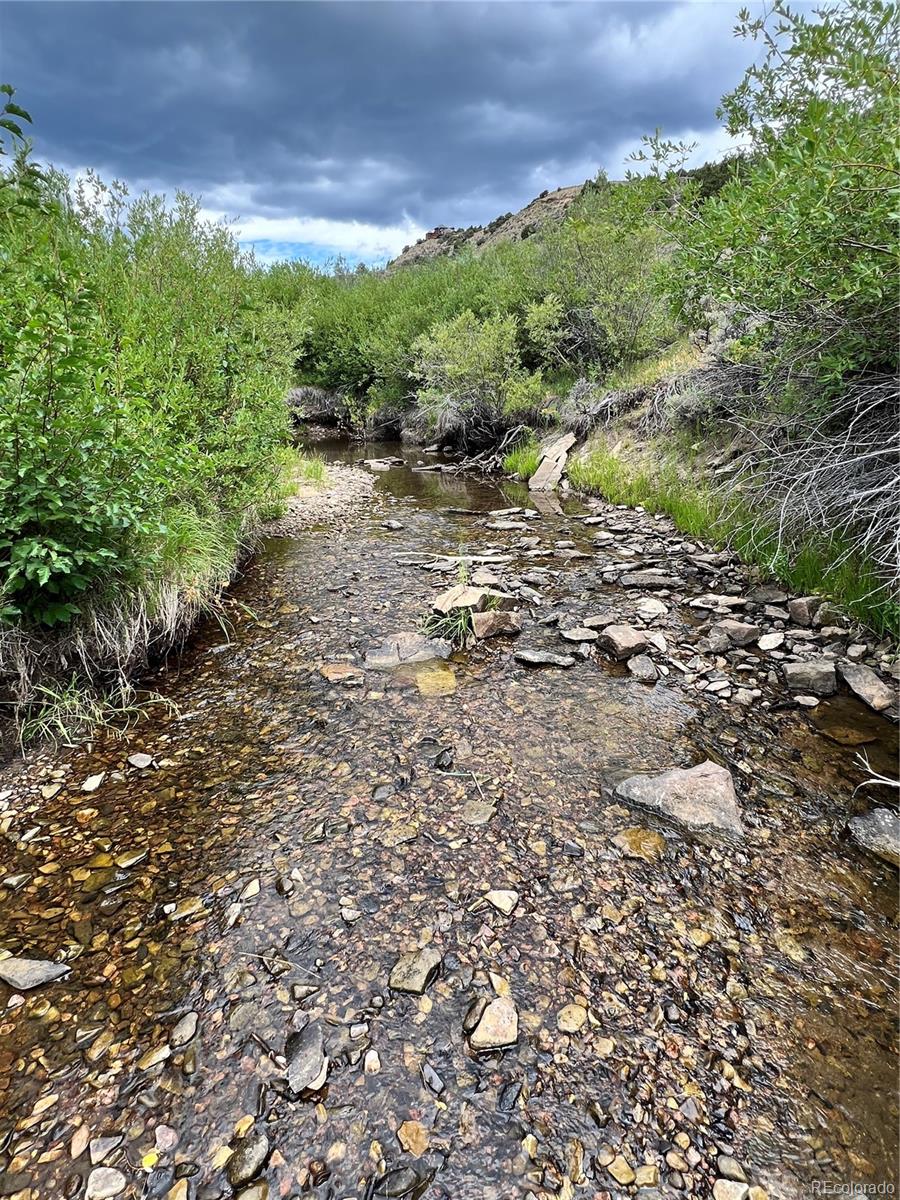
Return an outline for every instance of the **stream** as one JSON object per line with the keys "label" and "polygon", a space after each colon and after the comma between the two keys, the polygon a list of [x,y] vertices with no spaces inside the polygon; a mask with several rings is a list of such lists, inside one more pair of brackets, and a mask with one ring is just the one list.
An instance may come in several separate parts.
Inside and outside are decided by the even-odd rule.
{"label": "stream", "polygon": [[[488,1200],[706,1196],[755,1200],[803,1197],[852,1182],[897,1186],[897,872],[849,841],[846,820],[887,797],[861,784],[860,747],[876,770],[896,771],[896,728],[847,693],[798,709],[753,649],[728,656],[752,702],[735,703],[738,684],[694,690],[676,669],[647,685],[590,648],[568,669],[527,667],[515,650],[572,651],[558,631],[608,609],[631,621],[638,598],[661,595],[668,612],[657,621],[671,656],[689,662],[705,614],[665,588],[627,589],[602,577],[618,546],[635,567],[687,552],[669,520],[579,499],[531,498],[523,487],[417,467],[421,450],[323,444],[333,462],[398,455],[406,462],[376,474],[373,497],[346,519],[266,541],[229,595],[229,629],[210,619],[144,683],[163,698],[121,736],[35,754],[0,771],[0,950],[70,967],[60,980],[22,992],[0,983],[0,1195],[31,1199],[128,1197]],[[450,657],[381,671],[364,668],[366,652],[396,631],[418,631],[434,597],[459,576],[423,569],[433,555],[487,555],[502,584],[529,573],[534,594],[519,638],[498,637]],[[697,836],[611,795],[619,779],[709,760],[727,767],[735,781],[746,833],[741,840]],[[517,1028],[505,1048],[472,1046],[485,1006]],[[721,591],[715,573],[741,571],[721,555],[689,591]],[[421,989],[388,985],[399,958]],[[488,515],[533,504],[537,516]]]}

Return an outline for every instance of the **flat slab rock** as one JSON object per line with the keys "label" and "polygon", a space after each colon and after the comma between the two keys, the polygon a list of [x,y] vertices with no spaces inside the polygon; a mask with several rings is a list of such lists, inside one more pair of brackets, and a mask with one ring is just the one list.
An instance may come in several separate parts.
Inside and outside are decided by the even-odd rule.
{"label": "flat slab rock", "polygon": [[317,1090],[323,1086],[327,1077],[329,1060],[324,1050],[324,1040],[322,1028],[318,1021],[310,1021],[302,1030],[291,1034],[285,1043],[285,1057],[287,1064],[287,1079],[290,1087],[295,1093],[306,1089]]}
{"label": "flat slab rock", "polygon": [[522,664],[532,667],[552,666],[562,668],[569,668],[575,664],[576,660],[572,655],[560,655],[547,652],[524,650],[515,652],[515,659]]}
{"label": "flat slab rock", "polygon": [[848,829],[852,837],[859,845],[887,862],[900,867],[900,813],[883,807],[874,809],[868,813],[852,818],[848,824]]}
{"label": "flat slab rock", "polygon": [[442,955],[435,946],[428,946],[420,950],[402,955],[392,969],[389,980],[389,986],[394,990],[417,995],[422,994],[435,976],[442,961]]}
{"label": "flat slab rock", "polygon": [[875,671],[865,665],[845,662],[839,665],[838,669],[841,676],[851,690],[864,702],[876,711],[882,711],[890,707],[895,698],[895,693],[879,676]]}
{"label": "flat slab rock", "polygon": [[636,775],[618,784],[613,791],[617,798],[656,812],[695,832],[719,832],[740,837],[743,833],[740,811],[730,772],[713,762],[708,760],[690,769],[674,768],[656,775]]}
{"label": "flat slab rock", "polygon": [[514,1044],[518,1036],[518,1015],[515,1005],[508,997],[500,997],[487,1004],[469,1038],[471,1047],[476,1050],[500,1048]]}
{"label": "flat slab rock", "polygon": [[390,635],[379,644],[368,651],[365,658],[365,666],[371,669],[390,669],[409,663],[427,662],[436,659],[448,659],[453,650],[451,644],[443,639],[433,639],[417,632],[402,632]]}
{"label": "flat slab rock", "polygon": [[71,972],[69,966],[49,961],[32,959],[21,957],[11,957],[0,961],[0,980],[20,991],[26,991],[56,981]]}
{"label": "flat slab rock", "polygon": [[621,576],[620,582],[624,587],[669,588],[678,588],[684,586],[684,581],[681,577],[668,573],[648,568],[626,573]]}
{"label": "flat slab rock", "polygon": [[567,433],[543,448],[540,462],[536,470],[529,480],[529,490],[533,492],[538,491],[552,491],[560,481],[565,465],[569,450],[574,446],[576,439],[575,434]]}
{"label": "flat slab rock", "polygon": [[462,584],[458,584],[444,592],[433,601],[433,608],[436,613],[446,615],[459,609],[468,609],[479,612],[489,608],[498,609],[511,609],[515,604],[515,597],[493,589]]}

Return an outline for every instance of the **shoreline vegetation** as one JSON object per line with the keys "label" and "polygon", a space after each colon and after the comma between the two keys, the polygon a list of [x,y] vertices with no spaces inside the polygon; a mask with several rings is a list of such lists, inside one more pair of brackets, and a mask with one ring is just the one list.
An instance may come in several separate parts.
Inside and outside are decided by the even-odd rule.
{"label": "shoreline vegetation", "polygon": [[333,424],[350,436],[397,437],[496,460],[524,480],[536,469],[541,442],[555,431],[574,432],[582,447],[568,464],[571,488],[668,512],[687,534],[724,544],[798,591],[825,593],[881,634],[900,635],[898,540],[897,242],[892,213],[896,182],[897,11],[878,0],[853,0],[806,18],[779,4],[757,21],[742,13],[738,33],[763,47],[762,59],[721,103],[722,122],[744,149],[719,163],[687,171],[690,147],[649,136],[624,181],[590,180],[561,219],[506,242],[381,270],[317,269],[297,261],[264,268],[242,252],[229,228],[204,222],[192,197],[130,196],[90,174],[78,183],[33,164],[27,139],[31,119],[4,84],[0,155],[0,698],[20,720],[33,719],[48,694],[125,685],[130,673],[183,638],[200,614],[213,610],[264,521],[285,511],[297,479],[314,486],[326,475],[321,459],[296,457],[292,426],[306,418]]}

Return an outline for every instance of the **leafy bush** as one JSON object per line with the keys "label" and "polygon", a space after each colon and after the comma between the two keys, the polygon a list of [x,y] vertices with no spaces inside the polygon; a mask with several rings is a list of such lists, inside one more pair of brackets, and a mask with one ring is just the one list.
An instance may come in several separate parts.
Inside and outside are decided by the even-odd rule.
{"label": "leafy bush", "polygon": [[[121,187],[108,188],[92,177],[73,191],[61,174],[38,175],[29,163],[20,124],[28,116],[16,107],[13,128],[3,125],[13,151],[0,183],[0,624],[26,632],[84,624],[105,605],[149,628],[179,624],[180,595],[190,606],[214,596],[228,579],[242,544],[278,479],[277,447],[287,439],[286,390],[298,332],[293,314],[262,295],[252,262],[241,255],[228,229],[202,222],[197,203],[183,194],[170,209],[158,196],[129,199]],[[85,643],[82,667],[104,669]],[[123,631],[122,646],[133,646],[134,639]]]}
{"label": "leafy bush", "polygon": [[650,218],[651,207],[658,201],[659,191],[655,180],[634,179],[624,183],[610,183],[601,176],[582,195],[565,221],[544,231],[539,265],[546,288],[556,296],[560,308],[558,349],[565,362],[591,366],[595,373],[604,374],[619,366],[639,360],[673,339],[677,332],[658,284],[658,277],[667,252],[665,236]]}
{"label": "leafy bush", "polygon": [[540,372],[530,373],[522,365],[517,343],[518,321],[514,316],[492,316],[480,320],[469,310],[454,318],[436,325],[413,345],[414,373],[425,382],[417,394],[419,407],[430,431],[440,439],[457,438],[463,445],[488,444],[516,417],[532,415],[540,409],[543,397],[543,384]]}
{"label": "leafy bush", "polygon": [[[496,244],[477,253],[467,251],[384,272],[324,272],[288,263],[272,270],[263,284],[267,295],[295,308],[302,331],[295,356],[301,382],[328,390],[335,398],[336,415],[360,427],[373,420],[403,426],[405,414],[414,408],[423,379],[416,374],[417,345],[440,326],[469,312],[478,322],[510,317],[515,321],[515,340],[523,368],[572,374],[589,363],[600,373],[634,360],[672,339],[674,329],[666,304],[653,285],[664,248],[663,237],[647,217],[646,207],[655,194],[643,183],[612,184],[602,180],[573,208],[571,216],[558,227],[548,227],[524,241]],[[523,412],[535,397],[530,393],[518,403]],[[453,429],[460,433],[464,423],[452,422]]]}
{"label": "leafy bush", "polygon": [[670,286],[691,319],[698,322],[706,296],[751,320],[751,338],[769,374],[790,373],[814,381],[820,396],[839,388],[843,378],[866,371],[897,370],[896,214],[898,71],[896,7],[878,0],[854,0],[820,10],[814,18],[794,12],[778,0],[767,15],[753,20],[743,11],[739,30],[744,36],[764,41],[765,61],[749,69],[739,86],[723,100],[722,111],[729,133],[746,138],[754,154],[748,168],[693,214],[682,208],[673,231],[681,245],[669,272]]}

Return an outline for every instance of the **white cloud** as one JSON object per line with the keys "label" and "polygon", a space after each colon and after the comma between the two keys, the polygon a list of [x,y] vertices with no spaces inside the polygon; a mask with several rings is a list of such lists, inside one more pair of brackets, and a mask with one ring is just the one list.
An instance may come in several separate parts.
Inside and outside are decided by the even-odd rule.
{"label": "white cloud", "polygon": [[371,261],[394,257],[401,252],[404,246],[413,243],[423,236],[426,230],[408,218],[398,224],[384,226],[362,222],[309,217],[275,217],[251,214],[236,217],[204,208],[203,217],[215,221],[228,217],[236,236],[243,243],[303,244],[321,247],[330,251]]}

